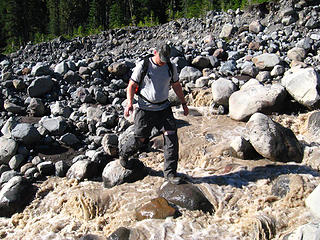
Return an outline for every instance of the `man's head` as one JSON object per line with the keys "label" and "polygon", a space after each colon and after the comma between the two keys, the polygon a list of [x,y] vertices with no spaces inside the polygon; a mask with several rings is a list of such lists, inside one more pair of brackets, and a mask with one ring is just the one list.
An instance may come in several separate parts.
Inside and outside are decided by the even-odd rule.
{"label": "man's head", "polygon": [[160,45],[156,47],[156,50],[159,55],[159,57],[162,62],[166,63],[170,61],[171,47],[167,44],[160,44]]}

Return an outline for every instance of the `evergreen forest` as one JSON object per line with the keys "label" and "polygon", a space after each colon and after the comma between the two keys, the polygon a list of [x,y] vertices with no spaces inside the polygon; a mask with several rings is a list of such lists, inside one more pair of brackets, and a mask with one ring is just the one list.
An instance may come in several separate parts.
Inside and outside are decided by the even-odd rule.
{"label": "evergreen forest", "polygon": [[183,17],[188,18],[203,16],[207,10],[221,10],[242,8],[249,4],[265,2],[268,0],[0,0],[0,52],[11,52],[15,50],[29,42],[36,43],[49,40],[62,35],[68,38],[93,34],[106,30],[128,26],[151,26],[164,23],[174,19]]}

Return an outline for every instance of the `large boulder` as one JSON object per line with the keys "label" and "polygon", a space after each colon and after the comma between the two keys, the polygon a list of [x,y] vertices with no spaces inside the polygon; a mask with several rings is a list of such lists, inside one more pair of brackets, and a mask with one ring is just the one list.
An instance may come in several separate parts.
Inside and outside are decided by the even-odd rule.
{"label": "large boulder", "polygon": [[31,124],[27,123],[19,123],[12,131],[11,133],[13,138],[17,141],[21,142],[26,145],[30,146],[36,144],[41,140],[41,136],[37,129]]}
{"label": "large boulder", "polygon": [[236,85],[230,80],[224,78],[220,78],[212,83],[211,87],[213,99],[213,102],[227,107],[229,104],[229,97],[238,89]]}
{"label": "large boulder", "polygon": [[158,192],[159,196],[164,198],[168,200],[168,201],[181,207],[185,208],[189,210],[201,210],[205,212],[213,213],[214,211],[213,205],[210,202],[200,190],[195,185],[191,184],[185,184],[175,185],[168,182],[165,182],[161,187]]}
{"label": "large boulder", "polygon": [[319,206],[320,198],[320,185],[317,187],[316,187],[314,191],[307,197],[305,201],[306,205],[310,210],[314,217],[320,219],[320,204]]}
{"label": "large boulder", "polygon": [[51,133],[51,134],[62,135],[64,134],[68,126],[65,118],[61,117],[62,116],[54,117],[51,118],[46,116],[40,119],[42,120],[39,121],[39,125],[43,127]]}
{"label": "large boulder", "polygon": [[4,163],[7,164],[8,164],[10,160],[16,153],[18,149],[18,145],[16,141],[12,139],[4,137],[0,137],[0,147],[1,145],[0,152],[0,164]]}
{"label": "large boulder", "polygon": [[300,69],[302,68],[292,68],[284,74],[284,76],[281,81],[281,84],[285,87],[288,92],[296,101],[310,109],[314,109],[320,106],[320,96],[318,91],[320,82],[319,74],[312,68]]}
{"label": "large boulder", "polygon": [[43,76],[35,79],[30,85],[27,90],[30,97],[41,97],[47,93],[50,92],[54,84],[50,76]]}
{"label": "large boulder", "polygon": [[73,178],[78,180],[81,181],[85,179],[91,179],[97,175],[97,171],[95,163],[89,160],[85,159],[84,160],[80,160],[76,162],[71,166],[67,172],[66,177],[70,179],[74,179]]}
{"label": "large boulder", "polygon": [[12,178],[3,186],[3,187],[0,192],[0,217],[10,217],[15,213],[19,212],[23,210],[27,204],[29,204],[33,197],[35,192],[33,186],[24,178],[20,176],[16,176]]}
{"label": "large boulder", "polygon": [[109,188],[122,184],[126,182],[131,183],[142,179],[147,175],[147,171],[143,163],[137,159],[130,159],[132,167],[131,169],[127,169],[123,168],[118,160],[112,161],[106,165],[103,171],[102,176],[104,184],[104,187]]}
{"label": "large boulder", "polygon": [[301,145],[294,134],[290,129],[284,127],[278,123],[274,122],[271,118],[261,113],[254,113],[251,117],[247,123],[246,128],[249,134],[250,141],[252,145],[258,153],[264,157],[269,159],[273,161],[284,162],[290,162],[292,161],[300,163],[303,158],[303,150]]}
{"label": "large boulder", "polygon": [[284,87],[279,84],[265,85],[258,84],[254,84],[247,87],[239,89],[241,91],[237,91],[232,94],[229,99],[229,114],[231,118],[235,120],[246,121],[253,114],[257,112],[261,112],[267,114],[275,111],[279,111],[282,107],[287,95]]}
{"label": "large boulder", "polygon": [[265,53],[260,55],[259,55],[253,58],[252,60],[256,67],[257,67],[261,70],[272,70],[274,66],[279,65],[281,60],[280,61],[280,57],[276,54],[269,53]]}

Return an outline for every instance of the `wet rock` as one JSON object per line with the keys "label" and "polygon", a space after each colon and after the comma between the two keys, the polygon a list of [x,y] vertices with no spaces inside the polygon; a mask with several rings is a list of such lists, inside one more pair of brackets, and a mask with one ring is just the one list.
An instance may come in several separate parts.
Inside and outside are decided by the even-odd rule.
{"label": "wet rock", "polygon": [[[318,186],[317,186],[311,194],[307,197],[305,201],[306,205],[310,210],[313,216],[319,219],[320,219],[320,208],[319,204],[320,198],[320,185]],[[320,229],[319,230],[320,232]]]}
{"label": "wet rock", "polygon": [[131,183],[142,179],[147,175],[147,171],[143,163],[137,159],[130,159],[130,163],[131,167],[130,169],[126,169],[122,167],[119,160],[111,161],[111,162],[107,164],[103,171],[102,175],[104,186],[104,187],[109,188],[111,188],[117,185],[127,182],[127,183]]}
{"label": "wet rock", "polygon": [[271,193],[274,195],[282,198],[285,197],[290,190],[290,178],[286,175],[282,176],[280,176],[273,181],[272,190],[271,188]]}
{"label": "wet rock", "polygon": [[253,114],[257,112],[268,113],[281,109],[285,100],[287,95],[285,89],[279,84],[266,85],[264,86],[260,84],[254,84],[247,87],[243,87],[238,91],[234,92],[229,99],[229,113],[231,118],[237,120],[246,120]]}
{"label": "wet rock", "polygon": [[20,176],[16,176],[12,178],[3,186],[3,187],[0,191],[0,216],[3,217],[9,217],[13,215],[14,213],[19,212],[23,210],[27,204],[29,204],[34,195],[34,189],[32,185],[24,178]]}
{"label": "wet rock", "polygon": [[164,198],[170,202],[181,207],[185,208],[189,210],[202,210],[203,212],[207,212],[211,213],[215,212],[213,206],[201,191],[195,185],[191,184],[186,184],[174,185],[168,182],[165,182],[161,187],[158,192],[159,196]]}
{"label": "wet rock", "polygon": [[271,118],[261,113],[254,113],[246,124],[246,128],[249,134],[250,142],[258,153],[264,157],[269,159],[273,161],[286,162],[294,161],[295,162],[301,162],[303,157],[302,147],[293,132],[289,129],[284,127],[278,123],[274,122]]}
{"label": "wet rock", "polygon": [[301,69],[299,68],[293,68],[285,73],[284,77],[282,78],[281,83],[284,86],[288,92],[296,101],[310,109],[313,109],[319,106],[320,96],[318,92],[319,85],[320,81],[319,74],[312,68]]}
{"label": "wet rock", "polygon": [[130,229],[123,227],[121,227],[119,228],[108,237],[107,240],[129,240],[130,235],[131,231]]}
{"label": "wet rock", "polygon": [[166,217],[173,216],[175,215],[176,209],[170,206],[166,199],[160,197],[154,199],[137,209],[136,210],[136,219],[140,221],[146,219],[165,219]]}
{"label": "wet rock", "polygon": [[213,82],[211,86],[211,89],[213,98],[213,102],[224,106],[228,107],[229,103],[229,97],[238,89],[236,85],[231,81],[227,79],[223,78],[219,78],[219,79]]}
{"label": "wet rock", "polygon": [[37,129],[31,124],[27,123],[18,123],[14,128],[11,133],[13,138],[17,141],[22,143],[28,146],[32,145],[37,144],[40,142],[41,138],[41,136]]}

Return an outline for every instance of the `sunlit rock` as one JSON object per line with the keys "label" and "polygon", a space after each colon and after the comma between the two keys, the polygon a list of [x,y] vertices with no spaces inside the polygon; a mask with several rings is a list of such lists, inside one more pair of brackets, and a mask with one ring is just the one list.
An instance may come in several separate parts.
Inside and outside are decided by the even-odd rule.
{"label": "sunlit rock", "polygon": [[34,189],[32,185],[24,178],[20,176],[16,176],[12,178],[3,186],[3,187],[0,192],[0,216],[3,217],[9,217],[14,213],[22,211],[32,198],[34,194]]}
{"label": "sunlit rock", "polygon": [[284,127],[278,123],[274,122],[271,118],[261,113],[254,113],[246,124],[246,128],[249,134],[250,142],[258,153],[264,157],[269,159],[273,161],[286,162],[294,161],[295,162],[301,162],[303,157],[303,153],[301,145],[294,134],[291,129]]}
{"label": "sunlit rock", "polygon": [[126,182],[130,183],[133,182],[143,179],[147,174],[147,172],[143,163],[137,159],[130,159],[129,162],[130,160],[131,169],[127,169],[123,168],[118,160],[112,161],[106,165],[106,166],[103,171],[102,176],[104,184],[104,187],[109,188],[122,184]]}

